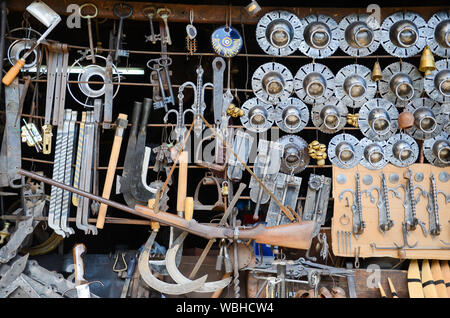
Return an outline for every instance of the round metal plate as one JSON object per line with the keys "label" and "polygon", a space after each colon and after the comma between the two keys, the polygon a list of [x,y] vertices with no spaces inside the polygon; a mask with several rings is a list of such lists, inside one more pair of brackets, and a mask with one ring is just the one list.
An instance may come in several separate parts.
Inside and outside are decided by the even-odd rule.
{"label": "round metal plate", "polygon": [[[20,39],[15,41],[9,46],[8,51],[8,59],[11,65],[16,65],[15,64],[33,45],[34,41],[27,39]],[[38,59],[39,61],[40,51],[35,48],[32,52],[27,59],[27,63],[21,68],[24,70],[29,69],[35,66]]]}
{"label": "round metal plate", "polygon": [[227,58],[233,57],[239,53],[243,45],[243,41],[241,36],[239,32],[234,28],[230,26],[221,26],[212,33],[211,37],[211,41],[214,51],[219,55],[223,57],[229,57]]}
{"label": "round metal plate", "polygon": [[[412,137],[404,133],[400,133],[395,135],[388,139],[386,149],[386,155],[390,162],[394,165],[398,167],[406,167],[412,164],[417,160],[419,152],[419,148],[417,143]],[[411,151],[411,155],[406,159],[402,161],[394,155],[394,151],[393,147],[404,141],[410,147]]]}
{"label": "round metal plate", "polygon": [[[347,169],[351,168],[355,166],[360,162],[362,155],[361,147],[357,138],[351,135],[343,133],[335,136],[331,139],[328,145],[328,157],[332,164],[336,165],[337,167]],[[341,157],[342,155],[342,151],[348,150],[353,152],[353,156],[348,160],[341,160],[337,151],[341,151]],[[338,149],[346,147],[348,149]]]}
{"label": "round metal plate", "polygon": [[[398,111],[393,104],[386,100],[381,98],[375,98],[365,103],[361,108],[359,112],[358,124],[361,131],[365,136],[372,140],[379,141],[386,140],[396,133],[398,126],[398,118],[399,114]],[[386,120],[389,122],[389,126],[385,128],[382,132],[374,130],[372,126],[373,126],[374,122],[371,123],[371,117],[378,113]]]}
{"label": "round metal plate", "polygon": [[275,109],[276,115],[275,121],[278,127],[282,130],[289,133],[296,133],[304,129],[307,124],[308,124],[310,115],[308,107],[299,99],[294,97],[289,97],[287,100],[277,105]]}
{"label": "round metal plate", "polygon": [[[386,145],[386,141],[373,141],[366,137],[364,137],[360,142],[361,152],[362,150],[362,157],[360,163],[363,167],[372,170],[377,170],[381,169],[385,167],[389,161],[386,155],[386,150],[385,152]],[[370,159],[370,155],[374,152],[381,154],[381,159],[375,162],[375,161]]]}
{"label": "round metal plate", "polygon": [[272,125],[274,121],[271,114],[273,111],[273,106],[269,104],[264,103],[255,97],[248,100],[241,107],[244,111],[244,115],[240,119],[243,126],[247,129],[254,132],[260,133],[268,130]]}
{"label": "round metal plate", "polygon": [[442,104],[441,107],[441,115],[443,118],[444,126],[443,124],[443,129],[446,133],[450,134],[450,103],[446,104]]}
{"label": "round metal plate", "polygon": [[[343,36],[340,45],[342,51],[351,56],[360,57],[369,55],[376,51],[380,44],[381,32],[379,22],[374,18],[366,14],[350,14],[342,19],[339,24],[339,28]],[[357,36],[362,34],[363,38],[361,39]],[[367,37],[363,37],[365,33]],[[364,44],[359,42],[364,41]]]}
{"label": "round metal plate", "polygon": [[[386,52],[393,56],[405,58],[406,57],[410,57],[419,53],[423,50],[426,44],[426,40],[428,35],[428,29],[427,24],[421,16],[412,12],[396,12],[385,19],[381,26],[381,43]],[[407,35],[415,34],[415,40],[406,38],[403,45],[399,43],[397,39],[401,37],[401,30],[403,26],[410,29],[406,31]]]}
{"label": "round metal plate", "polygon": [[[423,140],[435,137],[436,136],[441,133],[445,118],[445,114],[441,112],[441,108],[440,104],[428,98],[417,98],[407,105],[406,109],[413,114],[415,118],[414,124],[411,128],[404,130],[415,139]],[[423,131],[420,127],[420,116],[421,112],[424,116],[425,114],[434,118],[434,131],[431,127],[429,132]]]}
{"label": "round metal plate", "polygon": [[[287,11],[273,11],[264,15],[259,21],[256,28],[256,38],[259,45],[263,51],[270,55],[279,56],[286,56],[295,52],[299,47],[301,40],[302,25],[299,18],[295,15]],[[276,32],[283,34],[288,41],[283,41],[278,44],[271,40],[271,35],[276,35]]]}
{"label": "round metal plate", "polygon": [[450,57],[450,47],[445,42],[445,36],[448,36],[448,33],[444,34],[449,31],[450,25],[450,12],[442,11],[434,14],[429,20],[427,24],[429,30],[428,31],[427,43],[433,53],[441,57]]}
{"label": "round metal plate", "polygon": [[442,171],[439,175],[439,180],[442,182],[446,183],[450,178],[450,174],[445,171]]}
{"label": "round metal plate", "polygon": [[[311,63],[303,66],[298,70],[295,76],[294,81],[294,86],[295,92],[299,98],[308,104],[323,103],[330,98],[333,93],[335,86],[335,79],[334,75],[328,67],[322,64],[318,63]],[[308,85],[313,85],[314,81],[315,82],[323,84],[322,89],[322,94],[312,95],[308,93]]]}
{"label": "round metal plate", "polygon": [[424,174],[421,172],[419,172],[415,174],[414,179],[417,182],[422,182],[424,179]]}
{"label": "round metal plate", "polygon": [[448,153],[449,150],[445,150],[439,147],[445,147],[443,148],[449,147],[450,143],[450,137],[447,133],[443,132],[442,133],[432,138],[428,139],[424,141],[423,148],[424,154],[426,158],[431,164],[435,166],[442,167],[450,166],[450,162],[446,162],[448,159],[441,160],[439,157],[440,149]]}
{"label": "round metal plate", "polygon": [[[332,55],[338,48],[342,38],[342,33],[335,20],[328,16],[320,14],[318,15],[313,14],[301,19],[302,26],[301,41],[299,49],[303,54],[312,58],[316,58],[318,59],[325,58]],[[324,37],[328,38],[327,43],[324,43],[319,46],[314,45],[310,40],[319,31],[322,35],[320,39],[321,41]]]}
{"label": "round metal plate", "polygon": [[429,97],[438,102],[442,103],[446,103],[450,102],[450,92],[446,91],[441,92],[440,86],[445,84],[448,90],[450,79],[450,60],[446,59],[435,62],[436,70],[432,71],[429,75],[425,76],[424,83],[424,88]]}
{"label": "round metal plate", "polygon": [[[252,79],[252,88],[255,94],[261,101],[275,105],[287,99],[292,94],[293,88],[293,77],[291,72],[286,67],[281,64],[273,62],[262,64],[253,74]],[[271,84],[275,85],[276,92],[271,93],[267,89]]]}
{"label": "round metal plate", "polygon": [[[411,100],[415,98],[419,98],[421,95],[424,87],[423,78],[421,74],[415,66],[406,62],[397,62],[391,64],[384,69],[382,73],[383,78],[379,82],[378,86],[381,96],[391,102],[397,107],[403,107]],[[415,91],[400,97],[395,93],[395,87],[402,89],[403,84],[400,83],[407,83],[408,87],[412,88]],[[394,88],[394,90],[391,89],[391,84]],[[403,77],[404,81],[401,80]]]}
{"label": "round metal plate", "polygon": [[[335,81],[335,94],[337,98],[341,99],[346,106],[353,108],[359,108],[366,102],[374,98],[377,90],[377,83],[371,79],[371,70],[365,66],[357,64],[352,64],[344,67],[336,74]],[[349,96],[354,89],[358,90],[358,96]]]}
{"label": "round metal plate", "polygon": [[[280,167],[280,171],[289,174],[296,174],[304,170],[309,163],[310,159],[308,152],[308,146],[305,140],[298,136],[294,135],[286,135],[282,137],[277,141],[284,147],[284,151]],[[298,160],[287,160],[288,155],[290,159],[291,158],[295,158]]]}
{"label": "round metal plate", "polygon": [[[320,131],[328,134],[332,134],[337,132],[343,129],[347,122],[347,118],[348,110],[346,106],[340,100],[333,96],[323,104],[318,104],[314,105],[311,111],[312,120],[315,127],[318,127]],[[326,121],[327,115],[337,118],[337,121],[334,123],[326,125]]]}
{"label": "round metal plate", "polygon": [[371,175],[364,175],[363,179],[363,183],[366,185],[371,185],[373,181],[373,179]]}
{"label": "round metal plate", "polygon": [[83,94],[88,97],[95,98],[103,95],[105,91],[105,85],[103,84],[100,88],[96,89],[92,88],[89,84],[84,82],[94,81],[93,77],[96,76],[101,79],[101,81],[105,82],[105,72],[106,72],[105,68],[98,65],[92,65],[86,66],[81,74],[80,72],[78,79],[80,82],[78,85]]}
{"label": "round metal plate", "polygon": [[342,174],[338,174],[337,178],[336,179],[339,184],[345,184],[347,180],[346,176]]}
{"label": "round metal plate", "polygon": [[399,177],[398,174],[394,173],[392,173],[391,175],[390,173],[389,180],[392,183],[397,183],[399,181]]}

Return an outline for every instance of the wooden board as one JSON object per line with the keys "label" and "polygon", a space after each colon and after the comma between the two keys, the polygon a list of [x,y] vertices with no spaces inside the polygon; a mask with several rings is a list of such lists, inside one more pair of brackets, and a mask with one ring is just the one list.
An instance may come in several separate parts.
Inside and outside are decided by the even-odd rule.
{"label": "wooden board", "polygon": [[[362,196],[362,209],[363,219],[366,223],[366,228],[357,240],[352,233],[351,238],[351,250],[346,254],[342,247],[342,241],[338,247],[338,231],[352,231],[352,214],[351,207],[353,200],[351,193],[347,192],[343,195],[343,200],[339,200],[339,196],[342,190],[349,188],[355,190],[355,176],[358,171],[360,175],[361,185],[361,191],[368,189],[374,185],[379,186],[381,170],[369,170],[359,165],[351,169],[341,169],[333,166],[333,184],[334,210],[332,221],[332,250],[335,255],[339,256],[356,257],[355,249],[360,247],[359,257],[386,257],[416,259],[431,259],[450,260],[450,247],[443,244],[440,240],[450,243],[450,204],[446,204],[443,196],[438,194],[439,218],[442,229],[440,236],[434,237],[428,234],[426,238],[419,226],[408,235],[408,241],[411,246],[418,241],[417,247],[432,247],[447,248],[443,250],[421,249],[375,249],[370,245],[375,243],[377,247],[394,247],[393,241],[400,246],[404,246],[402,228],[402,223],[404,219],[404,209],[403,204],[404,192],[401,187],[398,191],[402,199],[393,198],[390,191],[389,196],[389,201],[391,213],[391,218],[394,222],[394,226],[383,235],[378,228],[378,210],[376,203],[378,199],[376,191],[372,192],[375,202],[371,202],[369,197],[364,194]],[[450,194],[450,181],[444,183],[439,180],[439,173],[444,171],[450,172],[450,168],[440,168],[425,164],[414,164],[410,166],[414,177],[417,172],[422,172],[424,176],[423,182],[416,182],[413,177],[414,185],[420,185],[428,192],[430,188],[429,176],[432,172],[436,179],[437,189]],[[407,184],[403,174],[408,168],[399,168],[388,164],[383,170],[385,174],[388,187],[394,187],[399,184]],[[416,206],[417,218],[425,223],[427,231],[429,230],[429,215],[426,208],[428,203],[427,199],[422,196]],[[372,185],[365,185],[362,178],[369,173],[373,179]],[[399,176],[398,184],[390,183],[389,177],[393,172]],[[347,179],[345,184],[339,184],[336,179],[339,174],[345,175]],[[348,225],[343,225],[339,220],[345,214],[349,219]],[[416,190],[414,195],[418,196],[419,190]]]}

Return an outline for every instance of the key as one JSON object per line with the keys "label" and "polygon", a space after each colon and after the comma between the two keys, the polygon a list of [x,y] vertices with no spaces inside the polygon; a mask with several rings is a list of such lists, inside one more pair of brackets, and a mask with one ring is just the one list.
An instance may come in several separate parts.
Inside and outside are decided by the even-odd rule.
{"label": "key", "polygon": [[142,11],[145,17],[146,15],[149,20],[150,26],[150,30],[151,34],[149,36],[145,36],[146,40],[146,42],[151,41],[154,45],[156,42],[156,36],[154,32],[153,21],[153,16],[154,16],[156,12],[156,8],[152,6],[148,7],[145,7]]}
{"label": "key", "polygon": [[[85,3],[79,7],[79,14],[81,18],[87,19],[88,24],[88,28],[89,44],[91,56],[88,58],[91,59],[94,64],[96,63],[95,56],[93,41],[92,28],[92,26],[91,19],[96,17],[98,13],[98,9],[97,6],[92,3]],[[82,15],[82,9],[89,6],[90,6],[94,8],[96,12],[92,15]]]}
{"label": "key", "polygon": [[[115,13],[113,14],[119,18],[119,25],[118,29],[116,45],[116,49],[114,59],[114,61],[117,61],[118,57],[119,57],[120,43],[122,37],[123,27],[123,20],[130,17],[133,13],[133,11],[132,7],[126,4],[122,3],[119,3],[114,6],[113,13]],[[121,12],[117,9],[120,7],[122,8],[124,7],[128,9],[130,11],[127,13]]]}
{"label": "key", "polygon": [[172,43],[169,30],[167,19],[171,14],[171,10],[167,8],[159,8],[157,11],[157,13],[164,22],[165,26],[166,34],[166,38],[165,40],[167,44],[171,45]]}
{"label": "key", "polygon": [[169,57],[165,58],[162,58],[158,59],[158,64],[164,68],[165,78],[166,76],[166,82],[168,87],[170,98],[169,96],[168,103],[174,104],[174,97],[171,83],[169,71],[168,67],[172,64],[172,59]]}

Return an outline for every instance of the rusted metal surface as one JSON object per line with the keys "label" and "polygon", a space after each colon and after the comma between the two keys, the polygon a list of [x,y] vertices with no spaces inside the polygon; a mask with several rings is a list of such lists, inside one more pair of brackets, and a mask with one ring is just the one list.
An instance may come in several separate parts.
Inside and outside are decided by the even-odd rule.
{"label": "rusted metal surface", "polygon": [[[129,19],[134,20],[148,21],[148,18],[144,15],[142,11],[145,7],[152,6],[159,8],[165,7],[171,10],[171,15],[168,20],[169,23],[174,22],[178,22],[189,23],[189,12],[192,8],[195,13],[195,23],[224,23],[227,18],[230,11],[232,24],[257,24],[261,16],[268,12],[275,10],[285,10],[293,13],[302,18],[308,15],[317,13],[328,15],[339,21],[344,17],[353,13],[366,13],[366,8],[347,8],[325,7],[312,8],[306,7],[269,7],[263,6],[261,12],[256,16],[252,17],[247,14],[242,7],[237,7],[222,5],[203,5],[169,4],[146,2],[129,2],[125,2],[132,7],[134,12]],[[113,6],[124,1],[114,1],[93,0],[89,1],[98,7],[98,14],[97,18],[118,19],[113,13]],[[47,0],[46,3],[55,11],[62,16],[66,16],[73,13],[66,11],[68,4],[76,4],[81,5],[87,1],[81,0],[62,1],[58,0]],[[448,9],[448,6],[440,6],[408,7],[408,11],[419,12],[422,17],[427,20],[437,11]],[[9,11],[25,11],[26,6],[32,2],[31,0],[13,0],[8,5]],[[387,7],[383,6],[381,9],[381,20],[395,12],[404,10],[403,8],[395,7]],[[163,20],[155,15],[154,22]]]}

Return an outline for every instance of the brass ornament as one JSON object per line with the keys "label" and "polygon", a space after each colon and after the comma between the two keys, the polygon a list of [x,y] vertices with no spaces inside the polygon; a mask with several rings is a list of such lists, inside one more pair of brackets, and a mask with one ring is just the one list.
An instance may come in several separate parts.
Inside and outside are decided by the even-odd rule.
{"label": "brass ornament", "polygon": [[419,68],[419,71],[424,72],[424,76],[430,75],[432,71],[436,70],[436,67],[434,57],[432,52],[428,45],[424,48],[424,49],[421,56]]}

